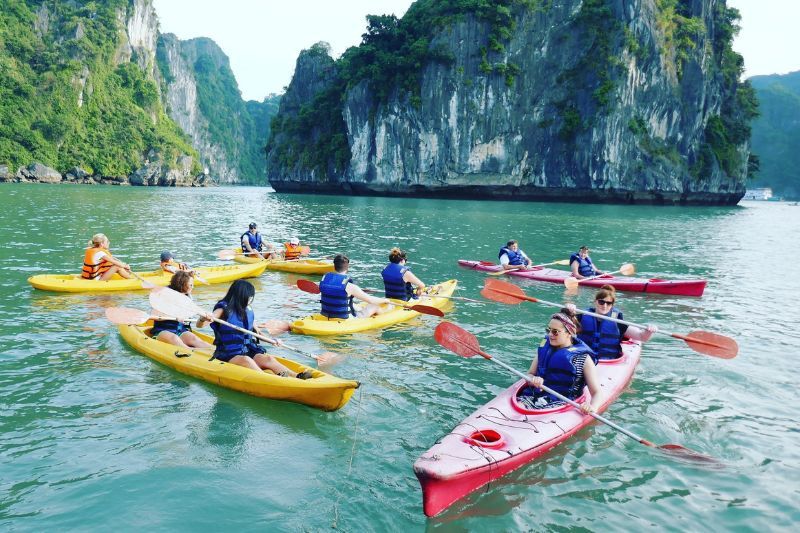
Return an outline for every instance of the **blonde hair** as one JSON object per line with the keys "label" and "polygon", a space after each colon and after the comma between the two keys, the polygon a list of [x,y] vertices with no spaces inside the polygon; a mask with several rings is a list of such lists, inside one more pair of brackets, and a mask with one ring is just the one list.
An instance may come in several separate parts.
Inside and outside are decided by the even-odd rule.
{"label": "blonde hair", "polygon": [[104,242],[108,240],[104,233],[98,233],[93,235],[91,239],[88,243],[88,247],[97,247],[102,246]]}

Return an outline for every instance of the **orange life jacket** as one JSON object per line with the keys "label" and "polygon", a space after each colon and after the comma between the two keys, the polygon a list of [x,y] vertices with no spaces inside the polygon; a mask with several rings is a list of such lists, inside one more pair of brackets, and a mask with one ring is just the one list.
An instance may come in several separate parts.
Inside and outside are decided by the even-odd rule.
{"label": "orange life jacket", "polygon": [[302,254],[302,247],[299,245],[293,245],[287,242],[285,244],[284,242],[285,252],[284,256],[286,260],[292,260],[299,259]]}
{"label": "orange life jacket", "polygon": [[[82,278],[89,279],[94,279],[103,275],[114,264],[109,261],[111,257],[110,251],[101,247],[92,247],[86,249],[82,269]],[[105,256],[99,257],[102,252]]]}
{"label": "orange life jacket", "polygon": [[171,273],[173,272],[165,267],[170,266],[174,267],[178,270],[190,270],[187,264],[183,263],[176,263],[173,258],[168,261],[163,261],[160,263],[161,267],[165,272]]}

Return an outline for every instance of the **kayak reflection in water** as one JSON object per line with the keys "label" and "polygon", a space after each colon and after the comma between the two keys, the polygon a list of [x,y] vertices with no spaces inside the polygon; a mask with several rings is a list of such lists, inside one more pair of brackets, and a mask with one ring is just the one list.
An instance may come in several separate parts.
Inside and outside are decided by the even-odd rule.
{"label": "kayak reflection in water", "polygon": [[584,413],[595,412],[602,403],[603,397],[598,380],[595,363],[595,354],[584,342],[577,338],[579,327],[575,315],[565,308],[552,316],[546,328],[546,338],[541,344],[528,372],[531,376],[530,385],[522,389],[518,398],[523,405],[532,409],[552,408],[564,404],[559,399],[538,388],[543,384],[572,400],[579,399],[583,395],[584,386],[588,386],[592,402],[583,401],[581,408]]}
{"label": "kayak reflection in water", "polygon": [[[215,347],[214,358],[258,371],[269,370],[282,377],[295,377],[301,379],[310,379],[313,373],[307,371],[297,374],[266,353],[253,336],[241,332],[218,322],[212,322],[211,326],[215,334]],[[215,318],[225,321],[240,328],[260,334],[259,330],[255,325],[255,317],[250,305],[255,295],[255,290],[252,284],[244,280],[236,280],[230,287],[224,298],[215,305],[212,314]],[[207,317],[201,317],[196,323],[199,328],[212,321]],[[283,345],[278,339],[271,343],[276,346]]]}
{"label": "kayak reflection in water", "polygon": [[[392,309],[392,307],[382,308],[382,305],[391,304],[391,301],[385,298],[378,298],[367,294],[355,284],[347,274],[349,267],[349,258],[342,254],[337,254],[333,261],[335,272],[329,272],[324,275],[319,285],[321,296],[321,315],[331,319],[348,319],[352,317],[367,318]],[[357,311],[353,304],[354,297],[368,304]]]}
{"label": "kayak reflection in water", "polygon": [[[645,330],[632,326],[617,323],[583,314],[580,318],[580,332],[578,337],[596,353],[599,360],[608,359],[616,359],[622,355],[621,341],[625,338],[647,343],[659,327],[649,324]],[[622,320],[624,314],[615,306],[616,300],[616,289],[610,285],[603,285],[595,295],[595,306],[586,309],[590,312]],[[567,304],[566,308],[574,315],[577,311],[575,304]]]}
{"label": "kayak reflection in water", "polygon": [[571,269],[572,277],[578,279],[582,279],[603,274],[605,273],[595,267],[589,255],[590,248],[585,245],[580,247],[579,251],[572,254],[569,261]]}
{"label": "kayak reflection in water", "polygon": [[406,252],[396,247],[391,249],[389,256],[390,263],[384,268],[381,274],[384,282],[385,292],[385,297],[406,301],[419,296],[425,290],[425,285],[417,276],[413,274],[407,264],[407,256]]}
{"label": "kayak reflection in water", "polygon": [[506,245],[500,249],[498,256],[500,263],[505,270],[525,270],[531,266],[532,262],[530,258],[520,249],[517,241],[512,239],[508,241]]}
{"label": "kayak reflection in water", "polygon": [[[199,348],[209,350],[214,350],[214,346],[202,340],[193,333],[190,325],[186,322],[175,320],[154,320],[154,324],[150,335],[160,341],[168,343],[183,348]],[[194,285],[194,281],[190,272],[185,270],[179,270],[173,274],[170,281],[169,288],[190,298]]]}

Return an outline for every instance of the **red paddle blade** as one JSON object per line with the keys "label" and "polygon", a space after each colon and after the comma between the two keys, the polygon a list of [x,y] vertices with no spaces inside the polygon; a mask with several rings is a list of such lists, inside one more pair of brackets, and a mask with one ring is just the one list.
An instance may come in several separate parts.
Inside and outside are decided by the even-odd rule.
{"label": "red paddle blade", "polygon": [[736,357],[738,353],[738,345],[735,340],[729,337],[706,331],[699,330],[690,332],[688,335],[677,337],[684,340],[694,351],[708,355],[725,359],[731,359]]}
{"label": "red paddle blade", "polygon": [[106,318],[111,322],[118,325],[138,325],[147,322],[149,318],[149,313],[137,309],[120,307],[112,307],[106,309],[105,312]]}
{"label": "red paddle blade", "polygon": [[299,279],[297,282],[297,287],[301,290],[308,293],[315,294],[320,294],[320,290],[318,285],[312,281],[304,279]]}
{"label": "red paddle blade", "polygon": [[723,466],[723,464],[718,460],[712,457],[692,450],[676,444],[667,444],[658,446],[658,449],[674,457],[692,462],[702,463],[712,465]]}
{"label": "red paddle blade", "polygon": [[480,346],[476,337],[467,331],[451,322],[443,321],[435,328],[434,335],[435,340],[442,346],[462,357],[471,357],[480,353]]}
{"label": "red paddle blade", "polygon": [[408,307],[410,310],[429,315],[440,317],[444,317],[444,312],[437,308],[431,306],[425,305],[413,305]]}
{"label": "red paddle blade", "polygon": [[511,283],[496,279],[490,278],[485,278],[484,287],[481,291],[482,296],[490,300],[513,305],[519,304],[527,299],[525,293],[517,286]]}

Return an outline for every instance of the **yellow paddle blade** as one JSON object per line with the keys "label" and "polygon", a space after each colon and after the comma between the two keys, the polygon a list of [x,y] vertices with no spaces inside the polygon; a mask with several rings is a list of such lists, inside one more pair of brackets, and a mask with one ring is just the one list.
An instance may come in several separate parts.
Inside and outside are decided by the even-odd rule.
{"label": "yellow paddle blade", "polygon": [[635,272],[635,268],[634,264],[628,263],[626,263],[621,266],[619,270],[620,274],[624,275],[625,276],[630,276],[634,274]]}
{"label": "yellow paddle blade", "polygon": [[570,264],[568,259],[566,259],[564,260],[554,261],[552,264],[554,265],[567,266]]}
{"label": "yellow paddle blade", "polygon": [[221,250],[217,253],[217,257],[222,260],[231,260],[237,255],[235,251],[227,249],[223,250]]}
{"label": "yellow paddle blade", "polygon": [[573,290],[577,289],[579,285],[579,281],[575,278],[571,276],[570,276],[564,279],[564,284],[568,290]]}

